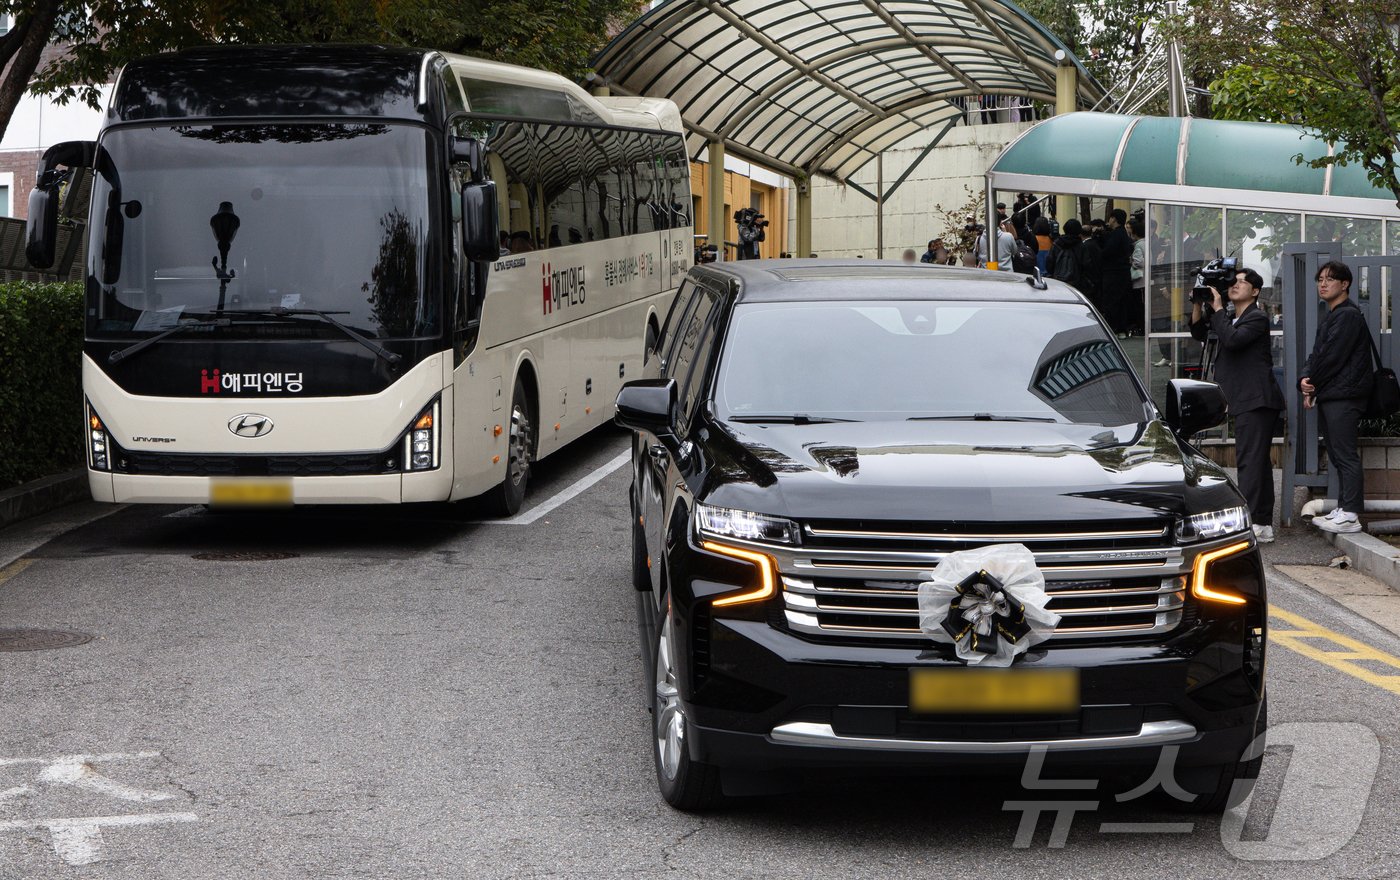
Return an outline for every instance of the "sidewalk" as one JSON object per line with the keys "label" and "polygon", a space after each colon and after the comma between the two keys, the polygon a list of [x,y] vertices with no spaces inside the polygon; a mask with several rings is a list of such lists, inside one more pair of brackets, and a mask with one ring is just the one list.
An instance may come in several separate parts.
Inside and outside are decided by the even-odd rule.
{"label": "sidewalk", "polygon": [[86,468],[78,468],[67,472],[56,474],[23,484],[0,492],[0,528],[21,520],[31,518],[74,502],[89,499],[90,495]]}

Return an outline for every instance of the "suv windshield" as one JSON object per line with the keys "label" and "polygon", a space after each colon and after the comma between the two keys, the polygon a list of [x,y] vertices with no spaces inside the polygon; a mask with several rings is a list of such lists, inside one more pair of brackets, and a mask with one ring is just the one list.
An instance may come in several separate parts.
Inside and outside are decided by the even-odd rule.
{"label": "suv windshield", "polygon": [[715,388],[715,407],[720,418],[741,421],[847,419],[871,421],[916,419],[1025,420],[1115,426],[1141,422],[1146,418],[1145,399],[1117,345],[1089,309],[1078,304],[921,301],[858,301],[854,302],[746,303],[734,309]]}
{"label": "suv windshield", "polygon": [[[308,309],[334,313],[341,323],[373,338],[430,336],[437,331],[438,309],[432,298],[424,295],[428,228],[427,132],[417,128],[364,123],[334,124],[230,124],[118,129],[104,136],[98,158],[92,204],[97,207],[89,245],[89,335],[131,337],[156,333],[217,310]],[[332,336],[336,331],[321,321],[303,320],[281,329],[281,335]],[[249,332],[255,322],[232,322],[223,333]]]}

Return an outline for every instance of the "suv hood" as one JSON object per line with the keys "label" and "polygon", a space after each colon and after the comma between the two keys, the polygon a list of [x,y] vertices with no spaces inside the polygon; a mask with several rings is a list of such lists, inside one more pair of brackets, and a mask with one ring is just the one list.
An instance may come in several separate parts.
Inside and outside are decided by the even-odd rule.
{"label": "suv hood", "polygon": [[707,503],[802,519],[857,519],[990,522],[1013,521],[1085,521],[1181,515],[1243,504],[1223,470],[1180,441],[1161,420],[1119,427],[1021,422],[842,422],[811,425],[712,423],[702,444],[710,467],[699,499]]}

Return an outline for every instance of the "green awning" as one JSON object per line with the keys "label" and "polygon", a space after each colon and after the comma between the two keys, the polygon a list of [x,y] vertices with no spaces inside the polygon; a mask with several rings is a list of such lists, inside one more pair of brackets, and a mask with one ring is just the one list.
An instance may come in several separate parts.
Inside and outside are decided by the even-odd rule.
{"label": "green awning", "polygon": [[[1305,161],[1328,155],[1328,144],[1315,134],[1298,126],[1188,118],[1145,117],[1083,112],[1051,118],[1036,125],[1006,148],[987,173],[995,189],[1071,193],[1120,198],[1142,198],[1352,213],[1363,207],[1365,214],[1400,217],[1393,192],[1372,185],[1359,165],[1311,169]],[[1367,200],[1358,204],[1341,204],[1335,200]],[[1301,153],[1305,164],[1293,161]]]}

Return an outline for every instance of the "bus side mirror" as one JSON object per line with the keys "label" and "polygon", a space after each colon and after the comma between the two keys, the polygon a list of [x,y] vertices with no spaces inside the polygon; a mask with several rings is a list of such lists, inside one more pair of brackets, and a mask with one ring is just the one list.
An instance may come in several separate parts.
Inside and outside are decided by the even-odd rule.
{"label": "bus side mirror", "polygon": [[55,258],[58,213],[61,186],[70,177],[71,171],[59,171],[57,166],[78,167],[92,167],[96,146],[94,141],[70,141],[53,145],[44,154],[41,160],[36,185],[29,195],[25,255],[29,264],[38,269],[52,268]]}
{"label": "bus side mirror", "polygon": [[475,261],[488,261],[496,259],[501,253],[497,229],[498,222],[496,189],[494,181],[481,181],[466,184],[461,192],[464,245],[465,252],[468,258]]}
{"label": "bus side mirror", "polygon": [[27,233],[25,256],[30,265],[39,269],[51,268],[55,260],[59,190],[64,176],[57,172],[50,171],[45,173],[29,195]]}

